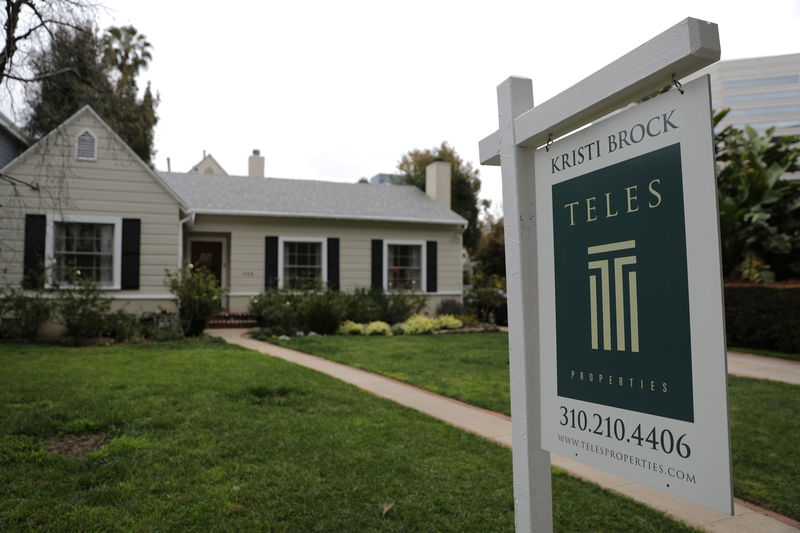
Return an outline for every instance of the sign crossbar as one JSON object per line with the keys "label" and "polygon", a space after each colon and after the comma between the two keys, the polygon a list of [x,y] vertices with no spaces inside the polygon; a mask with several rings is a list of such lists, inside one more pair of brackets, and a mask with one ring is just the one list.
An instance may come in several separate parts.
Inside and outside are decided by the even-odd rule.
{"label": "sign crossbar", "polygon": [[[551,134],[555,138],[562,136],[619,108],[649,95],[669,84],[719,60],[720,56],[720,44],[717,24],[693,18],[687,18],[578,83],[545,102],[521,114],[514,119],[513,126],[516,146],[536,148],[543,145]],[[480,163],[487,165],[500,166],[501,132],[496,131],[479,142]]]}

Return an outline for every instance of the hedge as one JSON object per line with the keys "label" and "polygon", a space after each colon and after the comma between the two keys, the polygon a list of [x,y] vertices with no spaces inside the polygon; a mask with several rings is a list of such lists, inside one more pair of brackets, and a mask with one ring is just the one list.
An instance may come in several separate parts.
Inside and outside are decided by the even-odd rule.
{"label": "hedge", "polygon": [[771,350],[787,353],[800,353],[800,285],[783,286],[779,285],[725,285],[725,314],[727,342],[729,346]]}

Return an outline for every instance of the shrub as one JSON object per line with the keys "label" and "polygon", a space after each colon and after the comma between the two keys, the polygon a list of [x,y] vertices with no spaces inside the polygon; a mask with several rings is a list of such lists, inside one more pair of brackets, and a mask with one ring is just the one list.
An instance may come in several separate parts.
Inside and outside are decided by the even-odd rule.
{"label": "shrub", "polygon": [[419,314],[415,314],[401,324],[401,328],[404,334],[413,335],[426,334],[431,333],[437,329],[437,320]]}
{"label": "shrub", "polygon": [[73,338],[76,343],[87,339],[101,336],[105,329],[105,318],[111,308],[112,303],[111,299],[104,296],[97,283],[90,276],[77,281],[77,285],[60,289],[59,294],[58,313],[60,320],[66,328],[67,335]]}
{"label": "shrub", "polygon": [[368,289],[362,288],[357,288],[352,292],[346,294],[346,317],[350,320],[360,323],[367,323],[380,320],[386,315],[386,311],[388,307],[388,299],[386,294],[382,290],[372,288]]}
{"label": "shrub", "polygon": [[436,311],[436,316],[447,315],[460,315],[465,313],[465,307],[460,301],[453,299],[446,299],[441,301]]}
{"label": "shrub", "polygon": [[481,274],[476,274],[472,290],[465,292],[465,302],[467,306],[477,317],[480,321],[487,322],[492,322],[498,307],[502,306],[506,301],[505,292],[505,279],[495,275],[488,276]]}
{"label": "shrub", "polygon": [[477,327],[479,324],[477,317],[473,314],[467,313],[463,313],[465,314],[460,314],[455,317],[462,322],[463,327]]}
{"label": "shrub", "polygon": [[735,346],[779,351],[789,353],[800,353],[800,286],[728,285],[725,288],[725,316],[727,341],[730,346]]}
{"label": "shrub", "polygon": [[135,315],[126,312],[122,309],[117,309],[103,317],[103,335],[112,338],[117,342],[134,341],[141,340],[142,335],[141,331],[140,322]]}
{"label": "shrub", "polygon": [[364,335],[364,328],[361,324],[348,320],[343,323],[339,326],[338,332],[343,335]]}
{"label": "shrub", "polygon": [[376,321],[368,323],[364,331],[365,335],[373,335],[392,336],[392,329],[388,323],[381,321]]}
{"label": "shrub", "polygon": [[443,314],[438,316],[436,320],[438,324],[438,329],[458,329],[463,327],[463,322],[459,319],[452,315],[447,314]]}
{"label": "shrub", "polygon": [[344,297],[338,292],[327,289],[320,292],[316,291],[312,291],[305,293],[301,308],[304,323],[309,330],[323,335],[333,334],[337,332],[340,324],[345,318],[347,307]]}
{"label": "shrub", "polygon": [[167,270],[164,284],[177,299],[178,314],[183,332],[186,336],[192,337],[201,335],[209,322],[220,310],[224,292],[217,281],[215,276],[206,268],[201,266],[196,268],[191,265],[186,265],[178,272],[173,273]]}
{"label": "shrub", "polygon": [[410,291],[399,291],[387,294],[387,306],[383,315],[379,320],[392,324],[406,321],[411,317],[421,312],[427,305],[428,299],[427,295],[415,293]]}
{"label": "shrub", "polygon": [[179,318],[177,313],[168,311],[160,307],[154,312],[143,313],[139,320],[140,333],[149,340],[159,342],[179,340],[183,338],[183,335]]}
{"label": "shrub", "polygon": [[29,341],[35,341],[38,337],[38,331],[41,325],[48,320],[53,313],[54,307],[53,300],[46,298],[41,290],[26,294],[24,290],[8,286],[0,290],[0,338],[22,338]]}
{"label": "shrub", "polygon": [[303,302],[303,293],[274,288],[268,288],[251,300],[248,307],[248,311],[255,316],[259,327],[264,328],[267,334],[292,334],[305,328],[302,312]]}

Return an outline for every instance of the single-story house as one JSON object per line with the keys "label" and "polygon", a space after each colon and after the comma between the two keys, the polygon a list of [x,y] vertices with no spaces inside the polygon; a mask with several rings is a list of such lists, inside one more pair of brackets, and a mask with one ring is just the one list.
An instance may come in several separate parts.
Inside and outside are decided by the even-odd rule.
{"label": "single-story house", "polygon": [[171,305],[171,296],[163,284],[166,269],[173,271],[186,261],[202,264],[212,270],[229,294],[225,306],[232,312],[245,312],[250,299],[267,287],[291,287],[298,281],[317,281],[339,291],[360,287],[379,287],[385,290],[408,289],[428,294],[431,310],[443,299],[462,299],[462,234],[466,221],[450,209],[450,164],[437,162],[428,169],[428,195],[412,186],[356,184],[263,178],[263,158],[256,153],[250,158],[251,176],[231,176],[223,174],[159,172],[146,165],[88,105],[0,169],[5,179],[0,180],[0,260],[5,270],[5,283],[51,284],[69,279],[69,275],[93,276],[104,291],[132,312]]}

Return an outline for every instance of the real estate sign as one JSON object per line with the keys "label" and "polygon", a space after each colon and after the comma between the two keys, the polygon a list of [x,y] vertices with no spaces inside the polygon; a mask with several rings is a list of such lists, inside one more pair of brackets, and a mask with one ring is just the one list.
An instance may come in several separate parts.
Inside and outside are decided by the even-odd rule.
{"label": "real estate sign", "polygon": [[703,77],[678,90],[671,90],[536,151],[535,162],[541,334],[542,448],[731,514],[732,500],[725,349],[713,140],[708,76]]}

